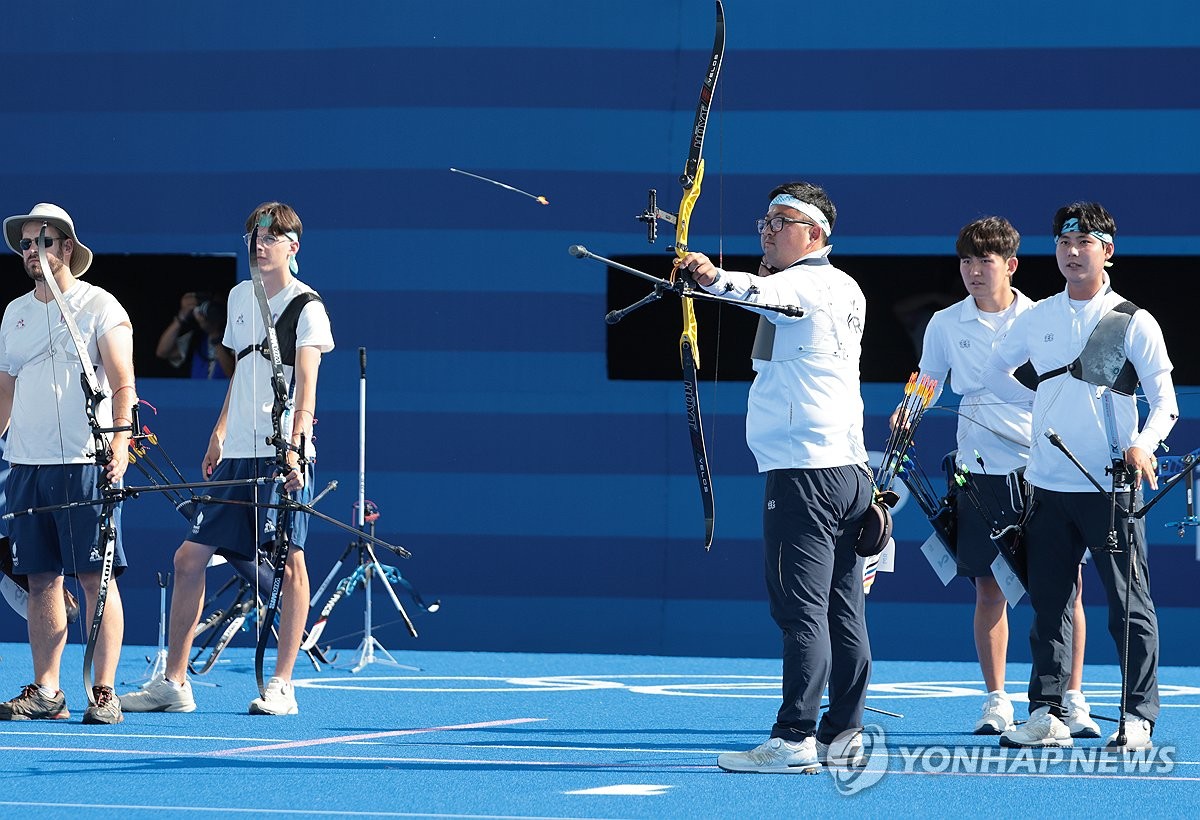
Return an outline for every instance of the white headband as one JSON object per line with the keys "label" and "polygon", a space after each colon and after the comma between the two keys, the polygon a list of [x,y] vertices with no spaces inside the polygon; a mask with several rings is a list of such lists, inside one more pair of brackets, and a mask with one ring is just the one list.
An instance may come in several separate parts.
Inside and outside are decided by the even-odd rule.
{"label": "white headband", "polygon": [[803,201],[789,194],[780,194],[771,200],[770,206],[784,206],[792,208],[810,217],[825,233],[827,237],[831,237],[832,231],[831,226],[827,217],[818,207]]}

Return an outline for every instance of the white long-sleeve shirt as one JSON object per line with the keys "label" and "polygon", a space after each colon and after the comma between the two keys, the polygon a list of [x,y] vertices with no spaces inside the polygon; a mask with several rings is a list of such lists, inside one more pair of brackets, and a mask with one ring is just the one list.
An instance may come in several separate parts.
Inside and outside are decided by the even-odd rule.
{"label": "white long-sleeve shirt", "polygon": [[[750,389],[747,414],[747,441],[761,472],[778,469],[837,467],[868,462],[863,437],[864,410],[860,384],[861,339],[865,322],[865,299],[859,285],[848,275],[827,262],[827,247],[768,277],[720,270],[715,281],[704,288],[711,293],[744,300],[747,308],[762,316],[751,362],[756,375]],[[757,303],[799,306],[806,312],[801,319],[754,307]]]}
{"label": "white long-sleeve shirt", "polygon": [[[1109,482],[1105,470],[1111,467],[1109,431],[1105,418],[1103,394],[1110,391],[1065,373],[1040,383],[1036,391],[1030,391],[1012,377],[1013,370],[1028,359],[1040,375],[1063,366],[1078,358],[1101,317],[1125,300],[1106,282],[1100,292],[1086,303],[1072,302],[1065,291],[1043,301],[1021,315],[995,347],[981,377],[986,388],[1008,401],[1033,401],[1032,445],[1026,477],[1036,487],[1063,492],[1091,492],[1096,488],[1047,438],[1047,431],[1052,430],[1103,487]],[[1132,445],[1152,454],[1172,429],[1179,412],[1170,373],[1172,369],[1160,326],[1148,311],[1138,310],[1127,325],[1123,353],[1136,370],[1151,411],[1140,431],[1136,397],[1112,393],[1116,445],[1123,451]]]}

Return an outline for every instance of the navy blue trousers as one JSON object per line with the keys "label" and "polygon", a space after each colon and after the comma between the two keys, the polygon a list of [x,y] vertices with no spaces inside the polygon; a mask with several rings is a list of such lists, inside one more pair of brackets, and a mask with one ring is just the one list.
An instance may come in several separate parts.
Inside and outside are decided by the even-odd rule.
{"label": "navy blue trousers", "polygon": [[[861,727],[871,662],[862,579],[863,560],[853,551],[862,520],[872,497],[871,479],[863,466],[768,471],[764,507],[765,572],[771,615],[782,632],[782,703],[771,735],[794,742],[815,735],[820,742],[829,742],[846,729]],[[818,724],[822,696],[828,685],[830,706]]]}
{"label": "navy blue trousers", "polygon": [[[1062,714],[1061,701],[1069,679],[1072,657],[1072,618],[1077,568],[1086,548],[1091,548],[1093,562],[1106,594],[1109,609],[1108,626],[1120,656],[1123,642],[1125,607],[1129,607],[1130,641],[1126,672],[1128,684],[1126,711],[1154,723],[1158,718],[1160,703],[1157,683],[1158,629],[1155,608],[1150,596],[1145,544],[1144,519],[1137,519],[1134,526],[1134,568],[1130,593],[1126,601],[1129,556],[1126,518],[1118,511],[1115,524],[1119,553],[1105,549],[1110,527],[1111,503],[1108,497],[1095,492],[1063,493],[1034,487],[1030,503],[1038,504],[1025,527],[1029,579],[1028,590],[1035,617],[1030,636],[1033,667],[1029,689],[1030,711],[1049,704],[1057,714]],[[1117,494],[1118,503],[1126,507],[1130,502],[1129,492]]]}

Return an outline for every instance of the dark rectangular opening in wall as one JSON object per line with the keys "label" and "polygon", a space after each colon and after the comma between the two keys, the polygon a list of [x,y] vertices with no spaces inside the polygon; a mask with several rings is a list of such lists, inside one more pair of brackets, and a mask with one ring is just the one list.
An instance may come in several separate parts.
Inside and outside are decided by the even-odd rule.
{"label": "dark rectangular opening in wall", "polygon": [[[832,257],[833,263],[859,281],[867,300],[867,317],[861,373],[863,382],[905,382],[918,362],[924,328],[933,312],[961,300],[966,294],[954,256],[841,256]],[[1189,355],[1193,300],[1182,298],[1180,288],[1172,285],[1195,269],[1200,261],[1196,257],[1142,256],[1116,256],[1110,274],[1116,292],[1151,312],[1162,326],[1174,367],[1175,384],[1200,384],[1200,361]],[[674,380],[680,377],[678,342],[683,325],[679,297],[669,293],[606,329],[607,373],[611,380]],[[702,379],[752,380],[749,356],[758,316],[737,307],[696,301]],[[1064,284],[1053,256],[1021,256],[1013,285],[1034,300],[1060,293]],[[610,267],[607,274],[607,310],[623,309],[652,291],[651,284]],[[661,255],[617,256],[614,261],[659,276],[669,275],[670,259]],[[724,267],[731,270],[756,270],[759,256],[726,257]]]}
{"label": "dark rectangular opening in wall", "polygon": [[[134,360],[136,377],[191,378],[192,374],[189,361],[178,367],[156,357],[155,352],[160,336],[180,309],[180,300],[185,293],[194,292],[207,299],[212,309],[219,310],[237,279],[237,257],[231,255],[155,254],[96,254],[84,280],[110,291],[129,313],[134,329]],[[20,257],[9,252],[0,262],[0,304],[5,305],[32,289],[32,281],[25,271]]]}

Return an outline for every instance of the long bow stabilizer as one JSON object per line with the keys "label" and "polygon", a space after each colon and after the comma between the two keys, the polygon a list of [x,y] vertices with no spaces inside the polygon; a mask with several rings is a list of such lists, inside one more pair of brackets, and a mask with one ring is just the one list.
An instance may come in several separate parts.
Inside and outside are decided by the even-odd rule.
{"label": "long bow stabilizer", "polygon": [[[1158,466],[1160,478],[1177,475],[1186,468],[1191,469],[1200,457],[1200,450],[1195,450],[1182,456],[1164,456],[1158,458]],[[1189,481],[1186,485],[1185,496],[1185,516],[1180,520],[1168,522],[1164,526],[1178,529],[1177,533],[1180,538],[1184,537],[1186,527],[1193,527],[1200,526],[1200,518],[1196,516],[1193,482]],[[1200,555],[1200,547],[1197,554]]]}
{"label": "long bow stabilizer", "polygon": [[104,499],[101,508],[98,535],[98,550],[101,555],[100,580],[93,614],[84,651],[83,674],[85,690],[91,704],[95,705],[92,670],[95,648],[102,622],[115,558],[116,533],[114,520],[115,510],[122,496],[113,493],[112,483],[105,468],[113,456],[111,434],[118,432],[134,432],[137,428],[137,402],[132,402],[131,425],[103,427],[98,419],[98,410],[106,395],[100,385],[84,339],[72,313],[68,308],[52,272],[45,250],[47,223],[43,222],[37,245],[39,264],[47,287],[59,310],[81,364],[81,384],[84,395],[84,409],[92,433],[95,462],[99,468],[98,485]]}
{"label": "long bow stabilizer", "polygon": [[[695,300],[722,303],[745,307],[747,302],[743,299],[711,294],[706,291],[693,289],[688,281],[682,277],[676,277],[674,281],[656,276],[626,265],[617,261],[594,253],[582,245],[570,245],[567,253],[576,258],[594,260],[614,269],[633,275],[653,284],[655,289],[641,300],[623,309],[610,311],[605,318],[606,324],[615,325],[630,313],[643,306],[662,297],[665,293],[672,293]],[[794,305],[778,305],[761,302],[753,302],[754,309],[771,311],[795,318],[802,318],[806,315],[804,309]]]}

